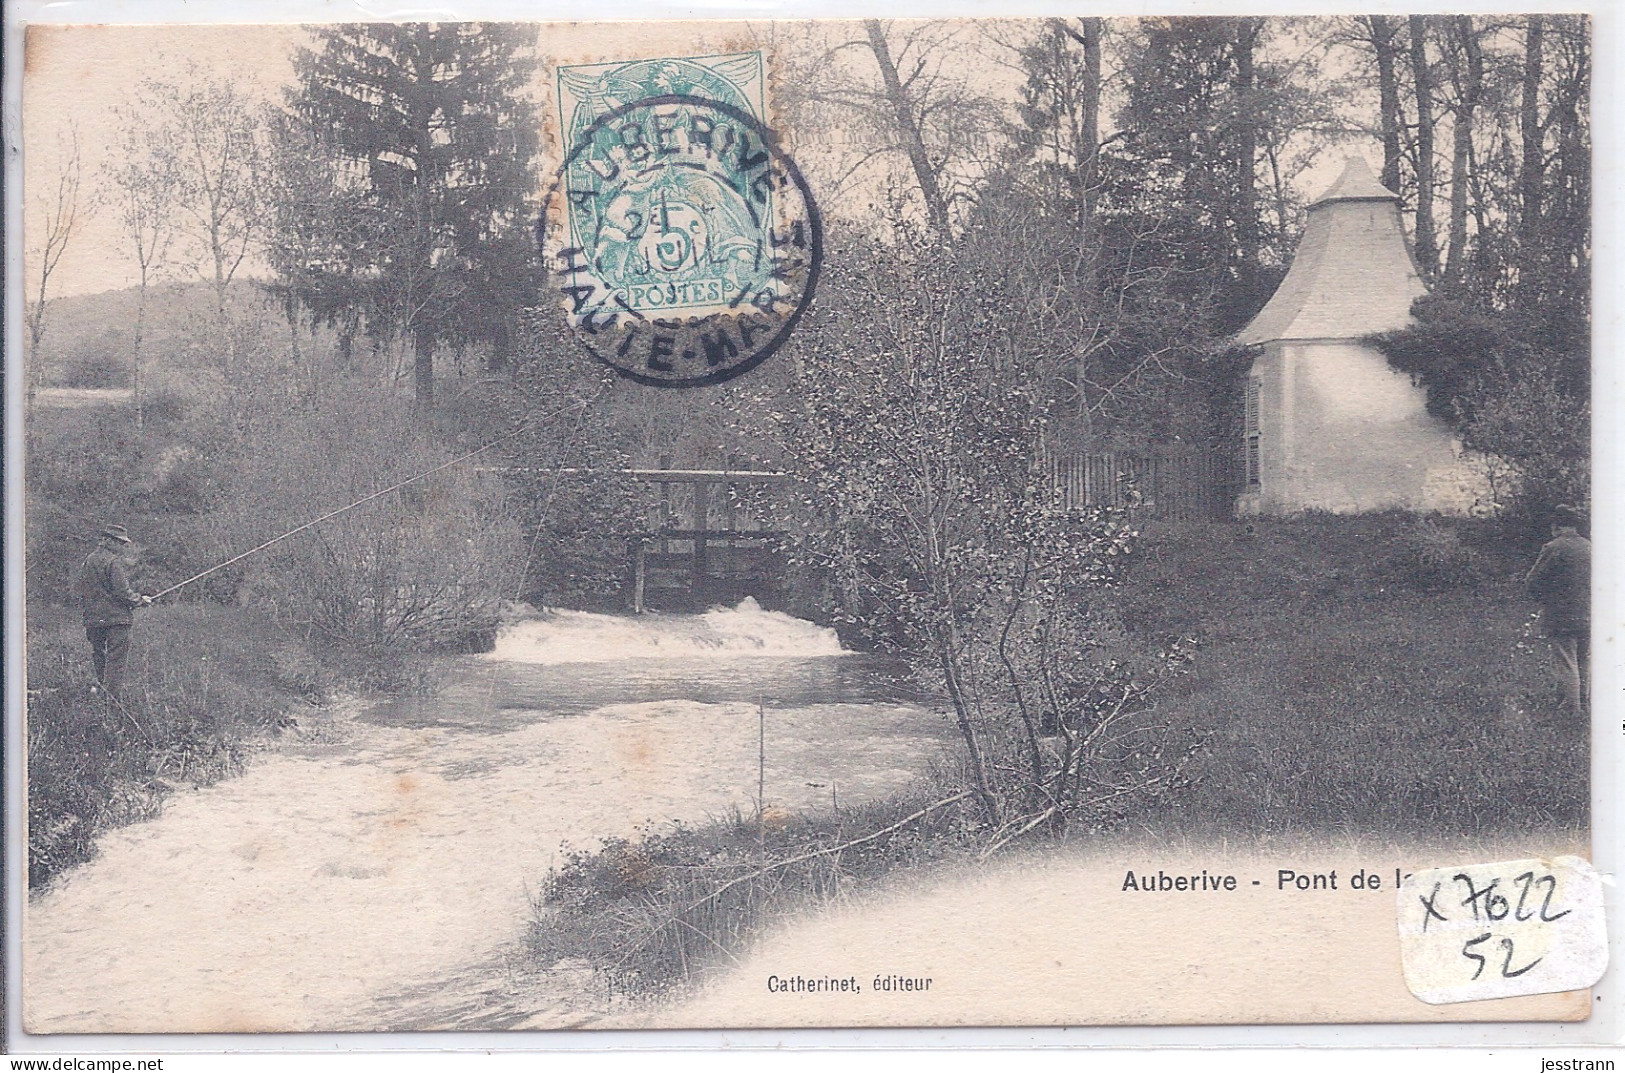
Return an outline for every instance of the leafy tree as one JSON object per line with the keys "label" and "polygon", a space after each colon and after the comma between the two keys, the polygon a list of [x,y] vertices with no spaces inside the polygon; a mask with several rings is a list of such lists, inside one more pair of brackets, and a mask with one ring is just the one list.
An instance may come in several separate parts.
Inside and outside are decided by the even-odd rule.
{"label": "leafy tree", "polygon": [[1026,75],[1016,106],[1020,121],[1011,138],[1020,159],[1039,173],[1033,184],[1070,205],[1080,228],[1090,227],[1099,190],[1100,123],[1101,114],[1104,20],[1094,16],[1072,20],[1052,19],[1035,39],[1018,50],[1018,60]]}
{"label": "leafy tree", "polygon": [[1471,302],[1443,294],[1419,300],[1413,309],[1417,323],[1404,330],[1375,338],[1393,366],[1409,373],[1427,389],[1429,411],[1452,424],[1468,449],[1483,453],[1490,467],[1496,507],[1505,510],[1513,530],[1540,531],[1555,504],[1585,502],[1589,498],[1590,378],[1589,324],[1569,306],[1552,306],[1540,317],[1525,311],[1496,311],[1483,302]]}
{"label": "leafy tree", "polygon": [[[997,171],[983,194],[983,216],[1041,217],[1077,245],[1036,270],[1033,280],[1056,281],[1071,291],[1071,324],[1059,338],[1076,341],[1072,367],[1059,381],[1062,398],[1051,436],[1059,446],[1207,440],[1223,395],[1204,356],[1256,311],[1279,275],[1283,238],[1297,208],[1278,180],[1288,141],[1317,115],[1306,95],[1294,88],[1263,20],[1192,19],[1128,23],[1054,19],[1016,54],[1028,78],[1019,93],[1015,164]],[[1125,81],[1128,91],[1108,133],[1101,130],[1103,87]],[[1273,197],[1259,180],[1261,172],[1275,177]]]}
{"label": "leafy tree", "polygon": [[1043,467],[1053,381],[1065,364],[1040,324],[1018,251],[1027,242],[1044,245],[1043,231],[1011,230],[1007,216],[983,222],[974,217],[950,251],[927,231],[899,223],[893,243],[849,239],[831,262],[826,299],[840,314],[810,318],[797,345],[797,375],[778,412],[778,443],[798,479],[785,506],[802,561],[828,578],[839,612],[856,630],[910,662],[920,680],[944,699],[960,731],[969,780],[989,821],[1009,834],[1100,813],[1113,785],[1124,794],[1162,792],[1179,779],[1177,750],[1141,718],[1152,708],[1150,684],[1186,658],[1172,653],[1142,675],[1127,674],[1122,651],[1112,651],[1113,619],[1108,592],[1137,535],[1122,511],[1063,511]]}
{"label": "leafy tree", "polygon": [[271,167],[267,175],[270,213],[267,255],[275,275],[268,288],[281,302],[288,323],[294,368],[306,367],[305,396],[313,401],[320,393],[319,363],[313,350],[306,363],[300,344],[301,327],[307,318],[313,328],[319,324],[338,329],[341,369],[347,371],[366,301],[355,253],[361,244],[366,206],[364,195],[348,182],[341,158],[321,137],[292,114],[279,113],[269,119]]}
{"label": "leafy tree", "polygon": [[1399,192],[1401,179],[1402,142],[1406,134],[1400,96],[1400,78],[1402,38],[1398,21],[1384,15],[1369,15],[1353,18],[1356,37],[1370,52],[1376,68],[1379,96],[1379,133],[1383,146],[1383,166],[1378,180],[1388,189]]}
{"label": "leafy tree", "polygon": [[[1494,308],[1520,307],[1546,318],[1542,306],[1555,301],[1580,308],[1588,304],[1590,250],[1589,23],[1583,16],[1544,14],[1523,16],[1411,16],[1403,29],[1395,19],[1372,15],[1349,21],[1339,40],[1355,48],[1363,68],[1355,81],[1375,78],[1377,101],[1358,91],[1350,94],[1349,125],[1382,136],[1384,143],[1384,184],[1400,192],[1412,214],[1414,252],[1423,278],[1462,299],[1482,301]],[[1360,118],[1374,106],[1380,117],[1375,126]]]}
{"label": "leafy tree", "polygon": [[1555,303],[1577,307],[1589,305],[1591,253],[1591,148],[1589,114],[1591,59],[1589,23],[1583,15],[1530,16],[1525,38],[1524,105],[1522,111],[1525,174],[1521,178],[1523,220],[1519,228],[1518,304]]}
{"label": "leafy tree", "polygon": [[1448,68],[1454,94],[1452,105],[1452,150],[1448,239],[1443,281],[1446,286],[1460,286],[1466,275],[1469,171],[1473,149],[1474,125],[1479,105],[1485,93],[1483,39],[1484,28],[1469,15],[1452,16],[1446,33]]}
{"label": "leafy tree", "polygon": [[1433,212],[1435,189],[1435,102],[1433,68],[1428,52],[1428,27],[1430,20],[1428,16],[1412,15],[1408,17],[1410,61],[1417,107],[1415,170],[1416,176],[1415,253],[1424,279],[1431,282],[1437,278],[1439,270],[1439,256]]}
{"label": "leafy tree", "polygon": [[1257,143],[1256,102],[1241,100],[1251,89],[1238,78],[1242,54],[1251,55],[1252,20],[1186,18],[1150,21],[1139,28],[1126,63],[1127,100],[1118,122],[1126,134],[1119,158],[1120,183],[1132,184],[1157,199],[1151,210],[1167,219],[1165,233],[1179,231],[1181,239],[1169,245],[1193,298],[1207,291],[1220,299],[1212,308],[1231,311],[1225,328],[1240,328],[1267,296],[1250,293],[1259,242],[1255,212],[1256,160],[1248,149]]}
{"label": "leafy tree", "polygon": [[379,24],[338,25],[314,31],[315,47],[301,50],[295,60],[301,83],[288,102],[307,143],[324,147],[339,158],[361,204],[352,262],[335,267],[340,292],[359,278],[370,332],[411,341],[414,353],[414,385],[420,404],[434,400],[434,355],[441,344],[508,346],[519,309],[535,290],[527,214],[536,181],[533,169],[540,128],[527,92],[534,68],[533,29],[520,24],[449,23]]}

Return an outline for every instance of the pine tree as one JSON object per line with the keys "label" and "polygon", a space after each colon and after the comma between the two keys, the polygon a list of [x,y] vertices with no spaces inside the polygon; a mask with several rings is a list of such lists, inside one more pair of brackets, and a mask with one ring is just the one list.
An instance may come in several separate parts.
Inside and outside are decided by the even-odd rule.
{"label": "pine tree", "polygon": [[1253,92],[1256,81],[1251,58],[1256,32],[1251,19],[1177,18],[1147,23],[1127,60],[1127,101],[1118,119],[1126,134],[1122,156],[1140,197],[1150,194],[1151,210],[1166,222],[1162,231],[1189,287],[1191,300],[1206,298],[1230,315],[1219,331],[1237,329],[1261,303],[1254,280],[1259,248],[1255,187],[1260,108]]}
{"label": "pine tree", "polygon": [[390,24],[347,24],[315,31],[315,48],[301,50],[295,61],[301,82],[288,103],[295,118],[307,130],[307,142],[329,146],[360,193],[362,208],[352,266],[364,289],[369,332],[412,340],[416,397],[423,405],[433,401],[435,351],[439,345],[491,344],[498,360],[535,274],[528,234],[528,212],[536,185],[533,164],[539,146],[539,123],[525,92],[534,69],[534,30],[518,24],[448,23]]}

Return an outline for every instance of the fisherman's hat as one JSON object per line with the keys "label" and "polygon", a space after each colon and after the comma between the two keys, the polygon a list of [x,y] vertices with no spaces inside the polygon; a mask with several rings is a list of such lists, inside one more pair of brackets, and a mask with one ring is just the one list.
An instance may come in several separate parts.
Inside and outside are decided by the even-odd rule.
{"label": "fisherman's hat", "polygon": [[103,527],[100,533],[101,536],[113,539],[121,543],[130,543],[131,539],[123,525],[114,524]]}

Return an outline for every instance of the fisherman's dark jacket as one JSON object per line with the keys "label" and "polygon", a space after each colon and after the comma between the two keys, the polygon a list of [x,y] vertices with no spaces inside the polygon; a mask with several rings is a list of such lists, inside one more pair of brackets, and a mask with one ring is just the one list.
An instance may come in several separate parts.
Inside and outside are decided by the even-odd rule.
{"label": "fisherman's dark jacket", "polygon": [[132,610],[141,604],[143,598],[131,587],[128,576],[118,553],[106,548],[98,548],[85,559],[76,581],[76,590],[83,608],[84,624],[88,626],[132,625],[133,620]]}
{"label": "fisherman's dark jacket", "polygon": [[1547,634],[1553,636],[1575,636],[1587,633],[1589,626],[1590,542],[1572,530],[1560,531],[1557,536],[1543,547],[1526,580],[1528,594],[1541,604],[1543,613],[1542,625]]}

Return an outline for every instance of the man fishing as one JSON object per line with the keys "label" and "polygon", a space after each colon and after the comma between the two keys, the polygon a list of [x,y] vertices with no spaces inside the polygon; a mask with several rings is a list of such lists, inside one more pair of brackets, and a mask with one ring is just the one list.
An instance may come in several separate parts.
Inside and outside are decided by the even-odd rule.
{"label": "man fishing", "polygon": [[[529,430],[534,421],[469,452],[312,519],[152,595],[139,594],[131,587],[123,556],[131,540],[124,526],[112,523],[101,530],[98,546],[85,560],[75,580],[75,589],[82,605],[87,637],[92,647],[93,666],[100,687],[116,699],[122,695],[135,607],[150,606],[153,602],[326,521],[473,458]],[[545,417],[559,416],[574,408],[584,413],[590,400],[582,400]]]}
{"label": "man fishing", "polygon": [[76,579],[76,591],[82,605],[87,638],[91,646],[94,671],[100,687],[116,699],[122,696],[135,608],[151,605],[153,598],[136,592],[130,583],[123,557],[131,542],[124,525],[105,526],[100,532],[98,545],[85,560]]}

